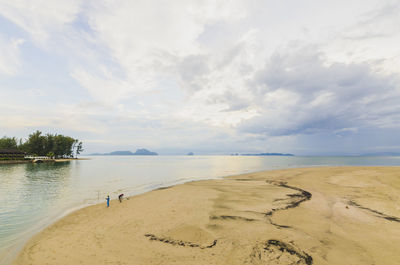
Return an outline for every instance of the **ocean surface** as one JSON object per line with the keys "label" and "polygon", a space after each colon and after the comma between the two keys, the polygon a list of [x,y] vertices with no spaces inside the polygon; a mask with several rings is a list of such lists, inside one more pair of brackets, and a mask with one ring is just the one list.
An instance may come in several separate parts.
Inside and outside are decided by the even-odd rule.
{"label": "ocean surface", "polygon": [[266,156],[262,157],[254,156],[94,156],[87,160],[81,160],[58,163],[28,164],[0,165],[0,264],[8,264],[27,240],[32,235],[75,209],[98,203],[105,203],[105,198],[108,194],[113,199],[117,198],[118,194],[123,193],[127,196],[138,194],[164,186],[168,186],[194,180],[209,179],[232,175],[266,170],[299,167],[318,166],[326,166],[361,165],[400,166],[400,157],[300,157]]}

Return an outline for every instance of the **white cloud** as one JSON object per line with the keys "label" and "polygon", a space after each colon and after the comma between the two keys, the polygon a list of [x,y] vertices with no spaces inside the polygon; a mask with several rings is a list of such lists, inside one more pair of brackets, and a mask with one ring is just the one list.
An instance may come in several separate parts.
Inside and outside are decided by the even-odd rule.
{"label": "white cloud", "polygon": [[80,9],[81,1],[79,0],[70,0],[66,1],[60,0],[51,1],[31,0],[15,0],[11,1],[5,0],[0,0],[0,14],[14,23],[29,33],[30,33],[33,39],[39,42],[43,42],[50,38],[51,34],[62,31],[65,24],[72,22]]}
{"label": "white cloud", "polygon": [[[184,57],[203,53],[204,48],[198,43],[197,39],[203,32],[207,25],[223,20],[236,20],[245,16],[245,9],[242,1],[160,1],[156,2],[148,1],[107,1],[92,3],[86,15],[90,26],[94,33],[95,38],[107,48],[114,62],[120,66],[120,75],[91,75],[91,84],[87,81],[89,76],[83,77],[82,71],[77,69],[81,74],[77,74],[75,70],[73,75],[81,83],[85,79],[83,86],[93,94],[97,94],[96,98],[102,97],[101,100],[110,101],[108,99],[121,100],[128,94],[134,95],[139,92],[149,92],[158,88],[159,80],[176,73],[176,66]],[[111,98],[103,88],[108,83],[112,83],[114,94]],[[175,82],[176,77],[168,77],[170,82]],[[102,65],[101,68],[108,68],[108,65]],[[104,84],[99,86],[99,82]],[[97,72],[105,72],[101,70]]]}
{"label": "white cloud", "polygon": [[[20,73],[24,78],[12,80],[3,88],[8,91],[20,87],[37,91],[37,102],[33,102],[20,93],[20,104],[25,104],[19,113],[13,113],[8,105],[2,105],[3,113],[9,114],[0,118],[3,128],[20,127],[24,124],[33,126],[67,128],[93,137],[97,143],[117,143],[122,145],[131,141],[141,141],[147,145],[161,145],[167,148],[173,148],[168,139],[172,139],[176,146],[204,146],[219,145],[227,150],[232,146],[270,147],[295,144],[302,139],[299,135],[334,135],[342,137],[363,132],[364,128],[388,129],[397,128],[400,120],[399,99],[399,33],[397,29],[400,5],[395,2],[372,0],[337,1],[326,3],[310,0],[303,2],[292,0],[286,2],[237,0],[119,1],[103,0],[87,2],[79,1],[0,0],[0,14],[26,32],[26,54],[21,54],[21,40],[5,29],[0,34],[5,34],[0,43],[0,72],[11,76],[16,74],[26,62],[55,84],[53,91],[71,89],[71,95],[78,94],[75,102],[57,100],[57,110],[50,113],[40,103],[53,101],[40,86],[30,87],[31,73]],[[47,75],[46,59],[61,69],[53,77]],[[33,108],[35,114],[23,115]]]}
{"label": "white cloud", "polygon": [[122,98],[123,98],[129,94],[129,88],[132,84],[115,77],[105,68],[101,77],[89,73],[83,69],[75,69],[70,75],[77,80],[80,84],[80,85],[88,90],[94,100],[102,102],[111,103],[116,103]]}
{"label": "white cloud", "polygon": [[323,49],[330,61],[340,61],[346,63],[361,63],[374,61],[379,62],[372,65],[375,69],[385,73],[400,73],[400,51],[398,47],[400,40],[400,31],[398,26],[400,22],[400,4],[396,1],[384,1],[375,4],[375,7],[356,16],[356,20],[350,22],[335,29],[328,38]]}
{"label": "white cloud", "polygon": [[21,64],[20,51],[19,45],[20,46],[24,43],[24,39],[14,39],[8,40],[0,35],[0,73],[7,75],[12,75],[10,76],[17,74]]}
{"label": "white cloud", "polygon": [[140,66],[149,66],[142,64],[147,62],[151,65],[155,61],[166,54],[174,56],[181,56],[197,52],[200,48],[196,40],[203,31],[206,25],[220,20],[235,19],[244,16],[245,10],[241,1],[147,1],[105,1],[103,5],[95,4],[89,13],[89,24],[98,34],[99,39],[105,43],[111,50],[116,59],[125,67]]}

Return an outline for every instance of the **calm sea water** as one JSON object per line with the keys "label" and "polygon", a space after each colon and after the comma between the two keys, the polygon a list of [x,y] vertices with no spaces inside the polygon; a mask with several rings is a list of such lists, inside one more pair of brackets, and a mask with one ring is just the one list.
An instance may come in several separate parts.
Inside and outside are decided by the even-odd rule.
{"label": "calm sea water", "polygon": [[231,175],[273,169],[314,166],[368,165],[400,166],[400,157],[253,157],[231,156],[110,156],[106,157],[90,157],[90,160],[82,160],[58,163],[0,165],[0,264],[7,264],[31,235],[73,210],[85,206],[105,201],[104,199],[108,194],[114,199],[121,193],[132,195],[142,193],[163,186],[167,186],[193,180],[216,178]]}

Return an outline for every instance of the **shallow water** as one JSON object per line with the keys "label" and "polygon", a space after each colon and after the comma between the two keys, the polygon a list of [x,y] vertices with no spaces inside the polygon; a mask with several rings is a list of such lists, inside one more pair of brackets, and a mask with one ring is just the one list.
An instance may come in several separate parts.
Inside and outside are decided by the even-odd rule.
{"label": "shallow water", "polygon": [[318,166],[363,165],[389,165],[400,166],[400,157],[285,157],[207,156],[110,156],[106,157],[96,156],[86,160],[82,160],[58,163],[28,164],[0,165],[0,264],[7,264],[20,248],[26,239],[36,232],[72,210],[88,205],[104,202],[107,194],[114,200],[121,192],[128,196],[145,192],[163,186],[167,186],[192,180],[213,178],[263,170],[295,167]]}

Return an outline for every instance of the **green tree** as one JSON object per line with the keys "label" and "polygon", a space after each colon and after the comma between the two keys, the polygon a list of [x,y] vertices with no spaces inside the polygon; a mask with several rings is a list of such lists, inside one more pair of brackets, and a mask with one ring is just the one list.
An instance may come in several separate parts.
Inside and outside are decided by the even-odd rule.
{"label": "green tree", "polygon": [[64,145],[65,147],[64,152],[64,156],[69,157],[73,157],[73,151],[74,153],[73,146],[76,140],[74,138],[66,136],[65,138],[64,136]]}
{"label": "green tree", "polygon": [[78,155],[83,151],[84,151],[82,142],[79,142],[76,148],[76,159]]}
{"label": "green tree", "polygon": [[27,144],[26,140],[24,143],[23,139],[19,139],[18,147],[17,145],[18,150],[25,152],[28,152]]}
{"label": "green tree", "polygon": [[78,140],[68,136],[60,135],[55,134],[55,135],[49,133],[44,135],[38,130],[28,136],[28,138],[24,143],[21,138],[19,141],[16,137],[11,138],[7,137],[0,138],[0,149],[18,149],[27,153],[33,155],[45,156],[50,154],[51,156],[56,158],[63,157],[74,157],[75,152],[77,156],[83,150],[82,146],[82,142]]}
{"label": "green tree", "polygon": [[74,151],[75,153],[75,157],[77,157],[77,155],[75,151],[75,150],[79,141],[80,140],[76,139],[75,140],[72,146],[72,157],[74,155]]}
{"label": "green tree", "polygon": [[46,155],[45,148],[45,144],[46,140],[45,136],[42,136],[42,132],[41,132],[37,130],[37,131],[29,135],[29,137],[27,141],[27,152],[31,154],[36,154],[40,156],[42,156]]}
{"label": "green tree", "polygon": [[9,137],[4,136],[3,138],[0,138],[0,149],[17,149],[18,145],[17,144],[18,142],[16,138],[14,137],[11,138]]}
{"label": "green tree", "polygon": [[43,152],[47,154],[50,152],[53,152],[54,146],[54,135],[48,133],[48,135],[47,133],[44,139],[44,148]]}
{"label": "green tree", "polygon": [[56,157],[73,157],[73,146],[76,140],[74,138],[67,136],[59,135],[55,135],[54,138],[53,152],[54,152]]}

